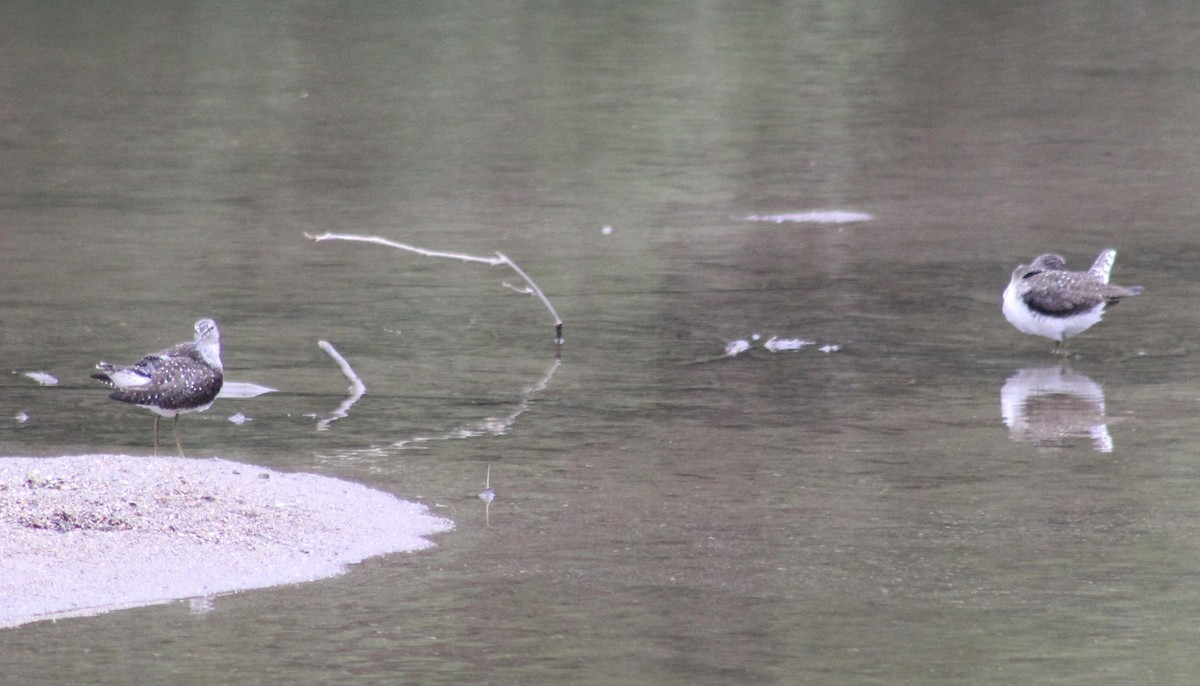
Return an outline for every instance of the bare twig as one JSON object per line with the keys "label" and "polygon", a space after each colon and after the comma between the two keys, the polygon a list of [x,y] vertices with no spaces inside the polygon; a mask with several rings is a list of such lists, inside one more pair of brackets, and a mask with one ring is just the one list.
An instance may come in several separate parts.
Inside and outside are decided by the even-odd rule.
{"label": "bare twig", "polygon": [[444,258],[486,264],[493,266],[507,265],[521,277],[528,286],[528,292],[537,297],[546,307],[555,321],[555,342],[560,346],[563,342],[563,322],[546,296],[531,278],[514,261],[498,251],[494,257],[483,257],[451,252],[430,250],[376,236],[367,236],[326,232],[320,235],[304,233],[308,239],[318,242],[329,240],[340,240],[372,243],[407,251],[423,256]]}
{"label": "bare twig", "polygon": [[348,416],[348,409],[366,393],[367,389],[365,385],[357,375],[346,360],[328,341],[319,340],[317,345],[333,359],[343,373],[351,382],[351,393],[329,417],[319,422],[317,426],[318,430],[327,430],[332,422],[340,418]]}
{"label": "bare twig", "polygon": [[496,496],[494,491],[490,486],[490,463],[487,467],[487,474],[485,482],[485,490],[477,495],[485,501],[485,527],[490,526],[490,505]]}

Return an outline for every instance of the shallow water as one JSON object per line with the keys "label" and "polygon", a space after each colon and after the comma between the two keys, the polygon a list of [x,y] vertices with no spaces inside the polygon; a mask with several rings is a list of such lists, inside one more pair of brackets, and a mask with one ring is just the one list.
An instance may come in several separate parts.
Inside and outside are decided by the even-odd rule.
{"label": "shallow water", "polygon": [[[112,402],[87,377],[95,360],[126,361],[187,337],[200,316],[219,320],[228,378],[280,388],[277,394],[224,401],[179,421],[186,452],[346,478],[423,502],[457,523],[430,551],[371,560],[332,580],[0,631],[0,652],[12,683],[466,683],[1188,683],[1194,674],[1200,529],[1194,346],[1200,133],[1194,128],[1197,8],[1128,3],[1102,8],[1066,1],[996,6],[630,3],[546,8],[503,3],[417,8],[384,3],[342,10],[302,2],[258,10],[195,4],[81,6],[34,2],[5,11],[0,109],[0,319],[6,374],[0,381],[0,454],[150,453],[152,414]],[[1120,249],[1112,280],[1146,288],[1070,344],[1075,356],[1060,374],[1049,341],[1019,335],[999,312],[1011,266],[1053,249],[1081,268],[1107,246]],[[567,324],[559,362],[546,309],[502,286],[508,271],[351,243],[310,243],[303,232],[372,233],[433,249],[511,256],[544,289]],[[718,358],[727,343],[758,334],[841,346]],[[346,399],[348,383],[316,341],[331,341],[369,388],[344,417],[325,423]],[[746,218],[837,211],[872,215],[854,223],[750,221]],[[1014,431],[1001,403],[1016,396],[1024,418]],[[61,383],[40,387],[25,371],[52,373]],[[489,465],[494,502],[479,500]]]}

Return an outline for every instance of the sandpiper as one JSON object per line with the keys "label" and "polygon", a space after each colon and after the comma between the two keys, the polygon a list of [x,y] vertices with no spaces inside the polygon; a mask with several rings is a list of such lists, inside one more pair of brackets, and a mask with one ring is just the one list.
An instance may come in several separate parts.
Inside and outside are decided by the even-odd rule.
{"label": "sandpiper", "polygon": [[1125,287],[1109,284],[1110,273],[1117,254],[1115,250],[1107,249],[1100,253],[1088,271],[1067,271],[1064,258],[1056,254],[1042,254],[1029,265],[1020,265],[1013,271],[1010,282],[1004,293],[1002,309],[1007,320],[1021,332],[1045,337],[1055,341],[1056,353],[1067,338],[1081,333],[1100,321],[1105,310],[1126,297],[1136,295],[1142,291],[1141,286]]}
{"label": "sandpiper", "polygon": [[171,417],[179,455],[183,455],[177,427],[179,414],[203,411],[209,408],[219,393],[223,383],[223,369],[220,357],[219,333],[215,321],[206,318],[195,322],[195,339],[148,355],[131,366],[118,366],[101,361],[95,367],[102,372],[91,376],[116,388],[109,397],[115,400],[144,406],[156,413],[155,422],[155,455],[158,449],[160,417]]}

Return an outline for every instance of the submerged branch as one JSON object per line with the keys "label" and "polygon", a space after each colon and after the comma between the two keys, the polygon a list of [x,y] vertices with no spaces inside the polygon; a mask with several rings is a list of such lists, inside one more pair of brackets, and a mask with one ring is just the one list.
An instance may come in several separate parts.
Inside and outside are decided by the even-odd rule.
{"label": "submerged branch", "polygon": [[520,416],[530,408],[533,395],[547,388],[561,362],[557,357],[547,369],[542,378],[535,384],[524,389],[513,411],[502,417],[489,417],[480,423],[473,426],[460,427],[438,435],[428,436],[418,436],[394,442],[391,447],[404,449],[431,441],[471,438],[488,435],[499,436],[507,434]]}
{"label": "submerged branch", "polygon": [[562,331],[564,323],[549,300],[533,280],[511,259],[498,251],[494,257],[483,257],[451,252],[430,250],[376,236],[367,236],[326,232],[320,235],[304,233],[308,239],[318,242],[329,240],[340,240],[373,243],[402,250],[429,257],[444,258],[486,264],[493,266],[507,265],[522,278],[529,288],[527,292],[537,297],[549,311],[555,321],[555,344],[562,345],[564,341]]}
{"label": "submerged branch", "polygon": [[[535,395],[548,387],[557,369],[561,364],[561,360],[556,357],[538,382],[524,389],[511,412],[503,417],[487,417],[478,422],[453,428],[434,435],[417,435],[395,441],[386,446],[373,446],[365,448],[341,451],[335,455],[340,458],[353,458],[365,455],[382,456],[392,451],[425,448],[424,444],[433,442],[503,436],[509,432],[516,423],[519,417],[530,409]],[[490,490],[490,476],[486,485]]]}

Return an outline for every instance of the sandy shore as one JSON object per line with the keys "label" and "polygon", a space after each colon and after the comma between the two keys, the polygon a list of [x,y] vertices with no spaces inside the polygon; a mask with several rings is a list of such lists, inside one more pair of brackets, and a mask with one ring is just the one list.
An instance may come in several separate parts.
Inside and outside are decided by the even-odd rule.
{"label": "sandy shore", "polygon": [[355,483],[309,474],[294,474],[218,459],[86,455],[54,458],[0,457],[0,627],[261,587],[312,580],[344,573],[346,565],[386,553],[416,550],[433,544],[423,537],[452,528],[451,521],[431,515],[425,507]]}

